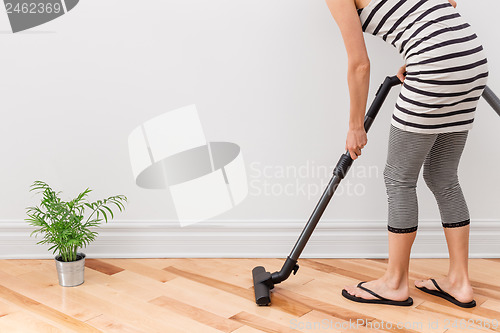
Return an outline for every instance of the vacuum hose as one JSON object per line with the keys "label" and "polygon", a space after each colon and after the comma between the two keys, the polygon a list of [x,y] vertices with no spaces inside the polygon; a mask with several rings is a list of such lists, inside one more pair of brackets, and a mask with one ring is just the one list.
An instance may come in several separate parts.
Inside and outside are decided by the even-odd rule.
{"label": "vacuum hose", "polygon": [[497,113],[500,117],[500,100],[493,92],[488,86],[486,86],[483,92],[482,96]]}

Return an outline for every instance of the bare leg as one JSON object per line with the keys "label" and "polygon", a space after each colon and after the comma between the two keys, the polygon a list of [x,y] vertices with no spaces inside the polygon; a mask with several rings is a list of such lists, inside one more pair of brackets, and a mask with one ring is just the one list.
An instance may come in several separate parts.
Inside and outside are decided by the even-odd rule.
{"label": "bare leg", "polygon": [[465,227],[447,228],[443,228],[446,236],[450,259],[448,277],[452,282],[460,284],[469,283],[468,270],[469,235],[470,225],[463,226]]}
{"label": "bare leg", "polygon": [[[450,260],[449,267],[448,276],[440,279],[435,279],[439,286],[445,291],[461,302],[469,302],[473,300],[473,293],[468,274],[469,233],[470,225],[452,228],[443,228],[445,233],[448,247]],[[437,290],[431,280],[417,280],[414,285],[421,287],[423,286],[429,289]]]}
{"label": "bare leg", "polygon": [[[416,231],[409,233],[395,233],[388,231],[389,247],[389,257],[388,268],[381,278],[367,282],[363,286],[386,298],[399,301],[406,300],[409,296],[409,284],[408,279],[409,263],[411,248],[416,235]],[[344,287],[350,294],[367,299],[377,299],[376,297],[354,285]]]}

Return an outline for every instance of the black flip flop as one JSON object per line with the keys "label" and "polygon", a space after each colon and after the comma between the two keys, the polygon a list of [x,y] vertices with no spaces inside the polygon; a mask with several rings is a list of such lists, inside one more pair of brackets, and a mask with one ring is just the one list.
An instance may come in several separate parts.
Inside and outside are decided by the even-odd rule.
{"label": "black flip flop", "polygon": [[469,302],[464,303],[459,301],[455,298],[446,292],[441,289],[437,283],[432,277],[431,279],[430,279],[438,290],[432,290],[425,287],[421,287],[415,286],[416,288],[421,290],[429,294],[431,294],[442,298],[454,304],[464,308],[471,308],[476,306],[476,304],[475,300],[473,300]]}
{"label": "black flip flop", "polygon": [[342,291],[342,295],[346,298],[353,301],[363,303],[369,303],[384,304],[400,306],[411,306],[413,303],[413,299],[409,296],[407,300],[402,301],[398,301],[392,300],[385,298],[366,288],[361,285],[367,281],[363,281],[358,283],[357,287],[366,291],[379,299],[366,299],[349,294],[344,288]]}

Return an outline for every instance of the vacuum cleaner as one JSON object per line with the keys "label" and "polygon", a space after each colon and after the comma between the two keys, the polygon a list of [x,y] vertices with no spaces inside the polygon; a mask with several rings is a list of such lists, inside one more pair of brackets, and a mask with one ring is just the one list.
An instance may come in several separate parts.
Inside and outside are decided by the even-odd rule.
{"label": "vacuum cleaner", "polygon": [[[260,306],[267,306],[271,304],[271,300],[270,293],[276,284],[280,283],[287,279],[291,273],[296,274],[299,268],[297,263],[298,259],[314,230],[329,202],[336,190],[338,186],[349,170],[353,162],[348,150],[340,158],[333,171],[333,175],[298,239],[290,254],[287,258],[280,271],[272,273],[266,271],[263,266],[257,266],[252,271],[256,304]],[[381,107],[389,93],[392,87],[401,84],[400,79],[396,76],[388,76],[379,87],[374,99],[364,119],[364,130],[368,132]],[[500,117],[500,99],[486,86],[483,92],[482,96],[498,114]]]}

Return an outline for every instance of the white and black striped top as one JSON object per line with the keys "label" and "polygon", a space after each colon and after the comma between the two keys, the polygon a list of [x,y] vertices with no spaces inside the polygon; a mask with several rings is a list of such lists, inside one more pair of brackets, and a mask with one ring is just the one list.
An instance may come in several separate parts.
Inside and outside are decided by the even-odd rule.
{"label": "white and black striped top", "polygon": [[402,130],[421,133],[438,133],[460,131],[471,129],[477,105],[487,82],[488,74],[487,58],[479,39],[470,26],[447,0],[372,0],[365,8],[358,9],[363,31],[378,36],[395,47],[404,58],[407,67],[407,75],[395,106],[391,123]]}

